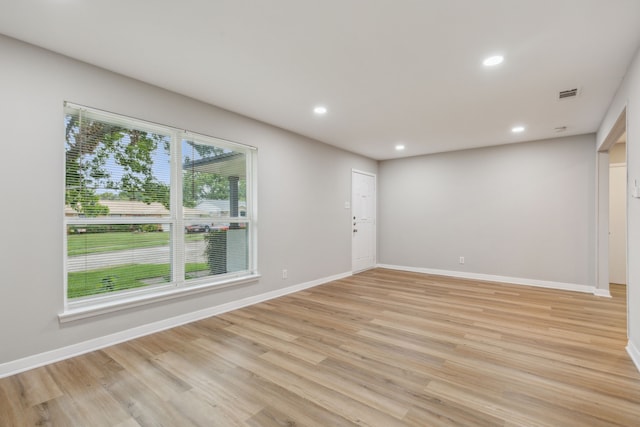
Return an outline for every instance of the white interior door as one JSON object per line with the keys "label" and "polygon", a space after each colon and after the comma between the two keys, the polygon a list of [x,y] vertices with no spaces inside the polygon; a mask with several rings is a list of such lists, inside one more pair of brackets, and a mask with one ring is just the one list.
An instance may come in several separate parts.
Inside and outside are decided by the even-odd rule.
{"label": "white interior door", "polygon": [[376,179],[375,175],[357,171],[352,171],[352,271],[357,272],[375,267],[376,253]]}
{"label": "white interior door", "polygon": [[626,246],[626,165],[613,165],[610,167],[609,210],[609,282],[619,284],[627,284],[626,271],[627,261]]}

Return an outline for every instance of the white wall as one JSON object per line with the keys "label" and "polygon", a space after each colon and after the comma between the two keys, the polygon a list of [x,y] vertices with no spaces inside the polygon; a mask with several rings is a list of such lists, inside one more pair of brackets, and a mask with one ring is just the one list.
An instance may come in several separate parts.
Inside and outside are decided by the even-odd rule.
{"label": "white wall", "polygon": [[618,163],[610,166],[609,177],[609,281],[610,283],[621,284],[626,284],[626,220],[626,166]]}
{"label": "white wall", "polygon": [[626,143],[622,142],[620,143],[616,143],[609,151],[609,164],[620,164],[622,163],[626,164]]}
{"label": "white wall", "polygon": [[627,252],[628,272],[627,281],[628,303],[628,319],[629,351],[640,370],[640,199],[630,197],[635,180],[640,184],[640,51],[638,51],[631,64],[624,79],[603,120],[597,135],[597,146],[600,147],[605,141],[619,116],[626,106],[627,130],[627,197],[628,201],[627,210]]}
{"label": "white wall", "polygon": [[[379,262],[388,265],[480,275],[488,275],[586,287],[594,287],[594,227],[595,135],[583,135],[549,140],[454,152],[381,162],[379,166],[380,197]],[[465,256],[465,265],[459,264],[459,256]]]}
{"label": "white wall", "polygon": [[[2,281],[0,288],[0,368],[12,361],[106,336],[271,291],[351,272],[351,242],[350,211],[344,208],[344,202],[350,200],[351,168],[377,173],[376,162],[170,92],[0,36],[0,95],[0,117],[3,151],[0,161],[2,208],[0,226],[4,254],[0,262]],[[256,283],[84,320],[60,325],[57,316],[63,310],[63,205],[64,149],[63,104],[64,100],[252,145],[258,147],[259,211],[259,270],[263,278]],[[288,269],[289,280],[281,280],[282,268]]]}

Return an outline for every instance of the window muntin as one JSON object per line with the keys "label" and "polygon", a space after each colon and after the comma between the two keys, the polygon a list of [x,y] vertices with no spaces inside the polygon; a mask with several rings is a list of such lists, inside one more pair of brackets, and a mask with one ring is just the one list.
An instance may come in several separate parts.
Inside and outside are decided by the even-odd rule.
{"label": "window muntin", "polygon": [[256,274],[252,232],[251,194],[252,163],[255,150],[243,145],[68,104],[65,110],[66,148],[65,212],[66,234],[66,296],[69,305],[143,291],[155,292],[167,288],[215,283]]}

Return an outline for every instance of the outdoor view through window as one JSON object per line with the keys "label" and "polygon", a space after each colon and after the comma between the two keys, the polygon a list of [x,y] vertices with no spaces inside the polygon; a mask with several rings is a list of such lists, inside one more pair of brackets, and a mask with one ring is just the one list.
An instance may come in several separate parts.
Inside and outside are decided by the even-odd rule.
{"label": "outdoor view through window", "polygon": [[90,297],[122,294],[212,282],[251,273],[251,207],[247,197],[251,155],[251,148],[217,139],[188,133],[162,126],[68,104],[65,109],[66,163],[65,205],[66,241],[66,295],[69,300],[81,300]]}

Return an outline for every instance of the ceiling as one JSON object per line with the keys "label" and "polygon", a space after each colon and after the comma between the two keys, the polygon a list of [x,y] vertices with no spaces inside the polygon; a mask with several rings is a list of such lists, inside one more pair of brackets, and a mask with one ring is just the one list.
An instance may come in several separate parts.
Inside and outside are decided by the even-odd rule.
{"label": "ceiling", "polygon": [[[0,0],[0,33],[295,132],[376,159],[385,159],[595,132],[640,43],[640,0],[161,0]],[[504,55],[504,63],[492,68],[482,66],[483,59],[494,54]],[[579,88],[577,97],[558,101],[558,91]],[[312,113],[315,105],[325,105],[329,111],[322,117]],[[514,135],[510,129],[520,124],[526,131]],[[400,153],[393,148],[400,142],[407,147]]]}

